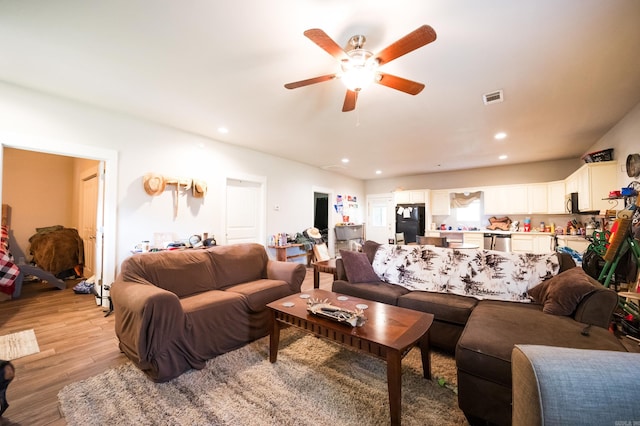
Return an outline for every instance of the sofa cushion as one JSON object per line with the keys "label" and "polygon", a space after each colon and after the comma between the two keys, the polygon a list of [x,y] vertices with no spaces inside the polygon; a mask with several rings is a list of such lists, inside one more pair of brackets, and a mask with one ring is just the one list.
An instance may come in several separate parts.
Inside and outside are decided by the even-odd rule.
{"label": "sofa cushion", "polygon": [[398,298],[403,295],[409,293],[409,290],[401,286],[396,285],[383,282],[371,283],[362,283],[355,285],[343,280],[336,280],[332,286],[332,292],[339,293],[392,305],[397,305]]}
{"label": "sofa cushion", "polygon": [[456,348],[456,367],[471,375],[511,388],[511,354],[515,344],[535,344],[540,345],[621,351],[625,351],[622,345],[615,336],[603,327],[591,327],[588,334],[583,334],[584,324],[565,316],[548,315],[542,312],[542,306],[535,304],[526,304],[496,301],[480,301],[471,314]]}
{"label": "sofa cushion", "polygon": [[215,246],[205,250],[210,255],[214,268],[214,272],[219,288],[225,288],[240,283],[266,278],[266,268],[268,257],[266,251],[262,245],[253,243],[246,244],[237,244],[225,246]]}
{"label": "sofa cushion", "polygon": [[386,282],[403,286],[410,290],[446,292],[451,275],[452,257],[454,251],[442,248],[416,245],[381,245],[376,252],[373,264],[374,271],[380,278]]}
{"label": "sofa cushion", "polygon": [[183,251],[170,251],[136,254],[124,260],[121,266],[121,280],[131,282],[151,284],[176,294],[180,298],[194,294],[218,288],[214,280],[213,268],[208,255],[204,250],[185,250]]}
{"label": "sofa cushion", "polygon": [[265,310],[267,304],[291,294],[291,290],[289,286],[285,281],[266,279],[262,279],[250,282],[237,284],[225,289],[226,292],[233,292],[241,294],[246,297],[249,309],[254,312],[259,312]]}
{"label": "sofa cushion", "polygon": [[381,244],[371,240],[366,240],[368,241],[365,241],[362,247],[362,252],[366,254],[369,261],[369,263],[373,263],[376,253]]}
{"label": "sofa cushion", "polygon": [[527,294],[528,290],[541,282],[557,274],[559,269],[558,256],[554,253],[539,254],[527,253],[509,253],[487,250],[481,250],[475,253],[465,251],[455,259],[459,264],[458,269],[462,272],[457,276],[453,276],[448,287],[449,292],[456,294],[471,296],[481,299],[486,299],[510,301],[529,303],[530,299]]}
{"label": "sofa cushion", "polygon": [[355,283],[378,282],[380,279],[374,270],[366,254],[359,252],[343,250],[340,250],[340,254],[342,259],[348,282]]}
{"label": "sofa cushion", "polygon": [[460,325],[465,325],[471,313],[479,301],[474,298],[450,294],[419,291],[413,291],[399,297],[398,302],[398,306],[434,314],[435,320],[447,322]]}
{"label": "sofa cushion", "polygon": [[528,294],[539,304],[543,305],[543,312],[556,315],[571,315],[576,309],[581,300],[587,295],[596,290],[596,288],[593,283],[594,279],[585,273],[581,267],[574,267],[544,281],[540,284],[529,290]]}
{"label": "sofa cushion", "polygon": [[521,253],[509,253],[487,250],[460,250],[436,247],[412,245],[383,245],[378,248],[373,263],[374,270],[379,277],[387,282],[404,286],[410,290],[445,292],[482,299],[490,299],[530,303],[527,291],[542,281],[557,274],[559,269],[558,256],[554,253],[543,254]]}

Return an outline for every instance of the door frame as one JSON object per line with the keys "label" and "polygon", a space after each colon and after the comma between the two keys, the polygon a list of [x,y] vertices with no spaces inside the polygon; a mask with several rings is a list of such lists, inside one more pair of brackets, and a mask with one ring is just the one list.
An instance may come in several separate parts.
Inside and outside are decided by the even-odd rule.
{"label": "door frame", "polygon": [[311,193],[311,215],[309,223],[314,223],[315,207],[315,193],[323,193],[328,194],[328,237],[327,246],[332,257],[336,257],[335,250],[335,230],[334,232],[335,224],[335,214],[332,200],[335,200],[335,191],[331,188],[317,186],[313,185]]}
{"label": "door frame", "polygon": [[228,193],[227,188],[229,180],[233,180],[244,181],[254,183],[260,186],[259,194],[260,194],[258,218],[259,218],[259,226],[258,237],[259,243],[266,247],[267,246],[266,237],[266,193],[267,179],[265,176],[261,176],[245,174],[232,174],[224,176],[224,214],[222,214],[222,228],[224,232],[223,244],[227,244],[227,201]]}
{"label": "door frame", "polygon": [[[28,138],[23,135],[11,135],[15,138],[0,140],[0,201],[2,197],[2,177],[4,148],[12,148],[51,154],[102,161],[104,165],[104,173],[99,182],[99,193],[103,194],[104,205],[102,226],[98,224],[96,241],[103,240],[102,259],[97,259],[102,262],[102,278],[96,276],[96,286],[111,285],[115,280],[117,268],[116,253],[117,193],[118,151],[110,149],[59,141],[32,139]],[[104,307],[109,308],[108,291],[101,291],[100,304]]]}
{"label": "door frame", "polygon": [[[78,225],[81,236],[83,235],[85,226],[84,215],[86,201],[84,198],[85,195],[83,183],[89,180],[96,179],[97,184],[96,203],[96,213],[93,219],[96,231],[93,237],[94,241],[93,263],[93,267],[90,271],[94,277],[102,274],[101,268],[102,258],[102,245],[97,237],[97,232],[98,224],[102,224],[102,216],[103,206],[100,181],[103,174],[103,162],[99,162],[93,166],[79,172],[78,180],[79,192],[79,198]],[[86,249],[85,251],[85,263],[87,263]],[[86,273],[86,266],[84,270]]]}

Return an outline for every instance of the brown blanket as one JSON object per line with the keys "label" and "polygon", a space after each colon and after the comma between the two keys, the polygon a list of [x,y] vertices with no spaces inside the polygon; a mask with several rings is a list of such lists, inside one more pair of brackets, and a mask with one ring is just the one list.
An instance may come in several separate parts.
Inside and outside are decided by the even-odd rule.
{"label": "brown blanket", "polygon": [[57,229],[50,228],[45,231],[37,233],[30,237],[29,242],[31,243],[30,252],[33,256],[33,262],[42,269],[50,272],[55,275],[84,264],[84,252],[83,241],[76,229],[72,228],[68,228],[56,227]]}

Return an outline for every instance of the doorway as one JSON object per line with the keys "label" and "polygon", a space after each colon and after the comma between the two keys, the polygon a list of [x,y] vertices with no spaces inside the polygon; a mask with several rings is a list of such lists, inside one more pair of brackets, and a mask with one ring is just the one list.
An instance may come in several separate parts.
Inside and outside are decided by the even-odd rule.
{"label": "doorway", "polygon": [[329,207],[329,194],[321,192],[314,192],[314,216],[313,227],[317,228],[320,232],[324,241],[327,242],[328,240]]}
{"label": "doorway", "polygon": [[[109,308],[109,294],[108,287],[102,285],[112,283],[115,279],[117,267],[116,249],[117,185],[118,154],[115,150],[90,146],[57,141],[54,149],[50,140],[16,138],[0,141],[0,198],[2,198],[4,167],[4,148],[13,148],[28,151],[71,157],[79,159],[100,161],[103,165],[102,172],[98,187],[98,196],[102,203],[97,212],[95,256],[96,260],[95,268],[95,287],[99,296],[95,301],[104,308]],[[46,208],[46,206],[37,206],[41,208]]]}

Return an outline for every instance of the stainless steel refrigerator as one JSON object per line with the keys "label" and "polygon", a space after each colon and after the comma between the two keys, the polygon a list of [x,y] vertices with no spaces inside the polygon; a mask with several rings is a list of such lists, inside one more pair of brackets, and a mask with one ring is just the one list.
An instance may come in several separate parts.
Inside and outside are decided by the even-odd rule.
{"label": "stainless steel refrigerator", "polygon": [[417,236],[424,236],[425,228],[425,208],[424,204],[402,204],[396,206],[396,233],[404,233],[405,244],[417,242]]}

